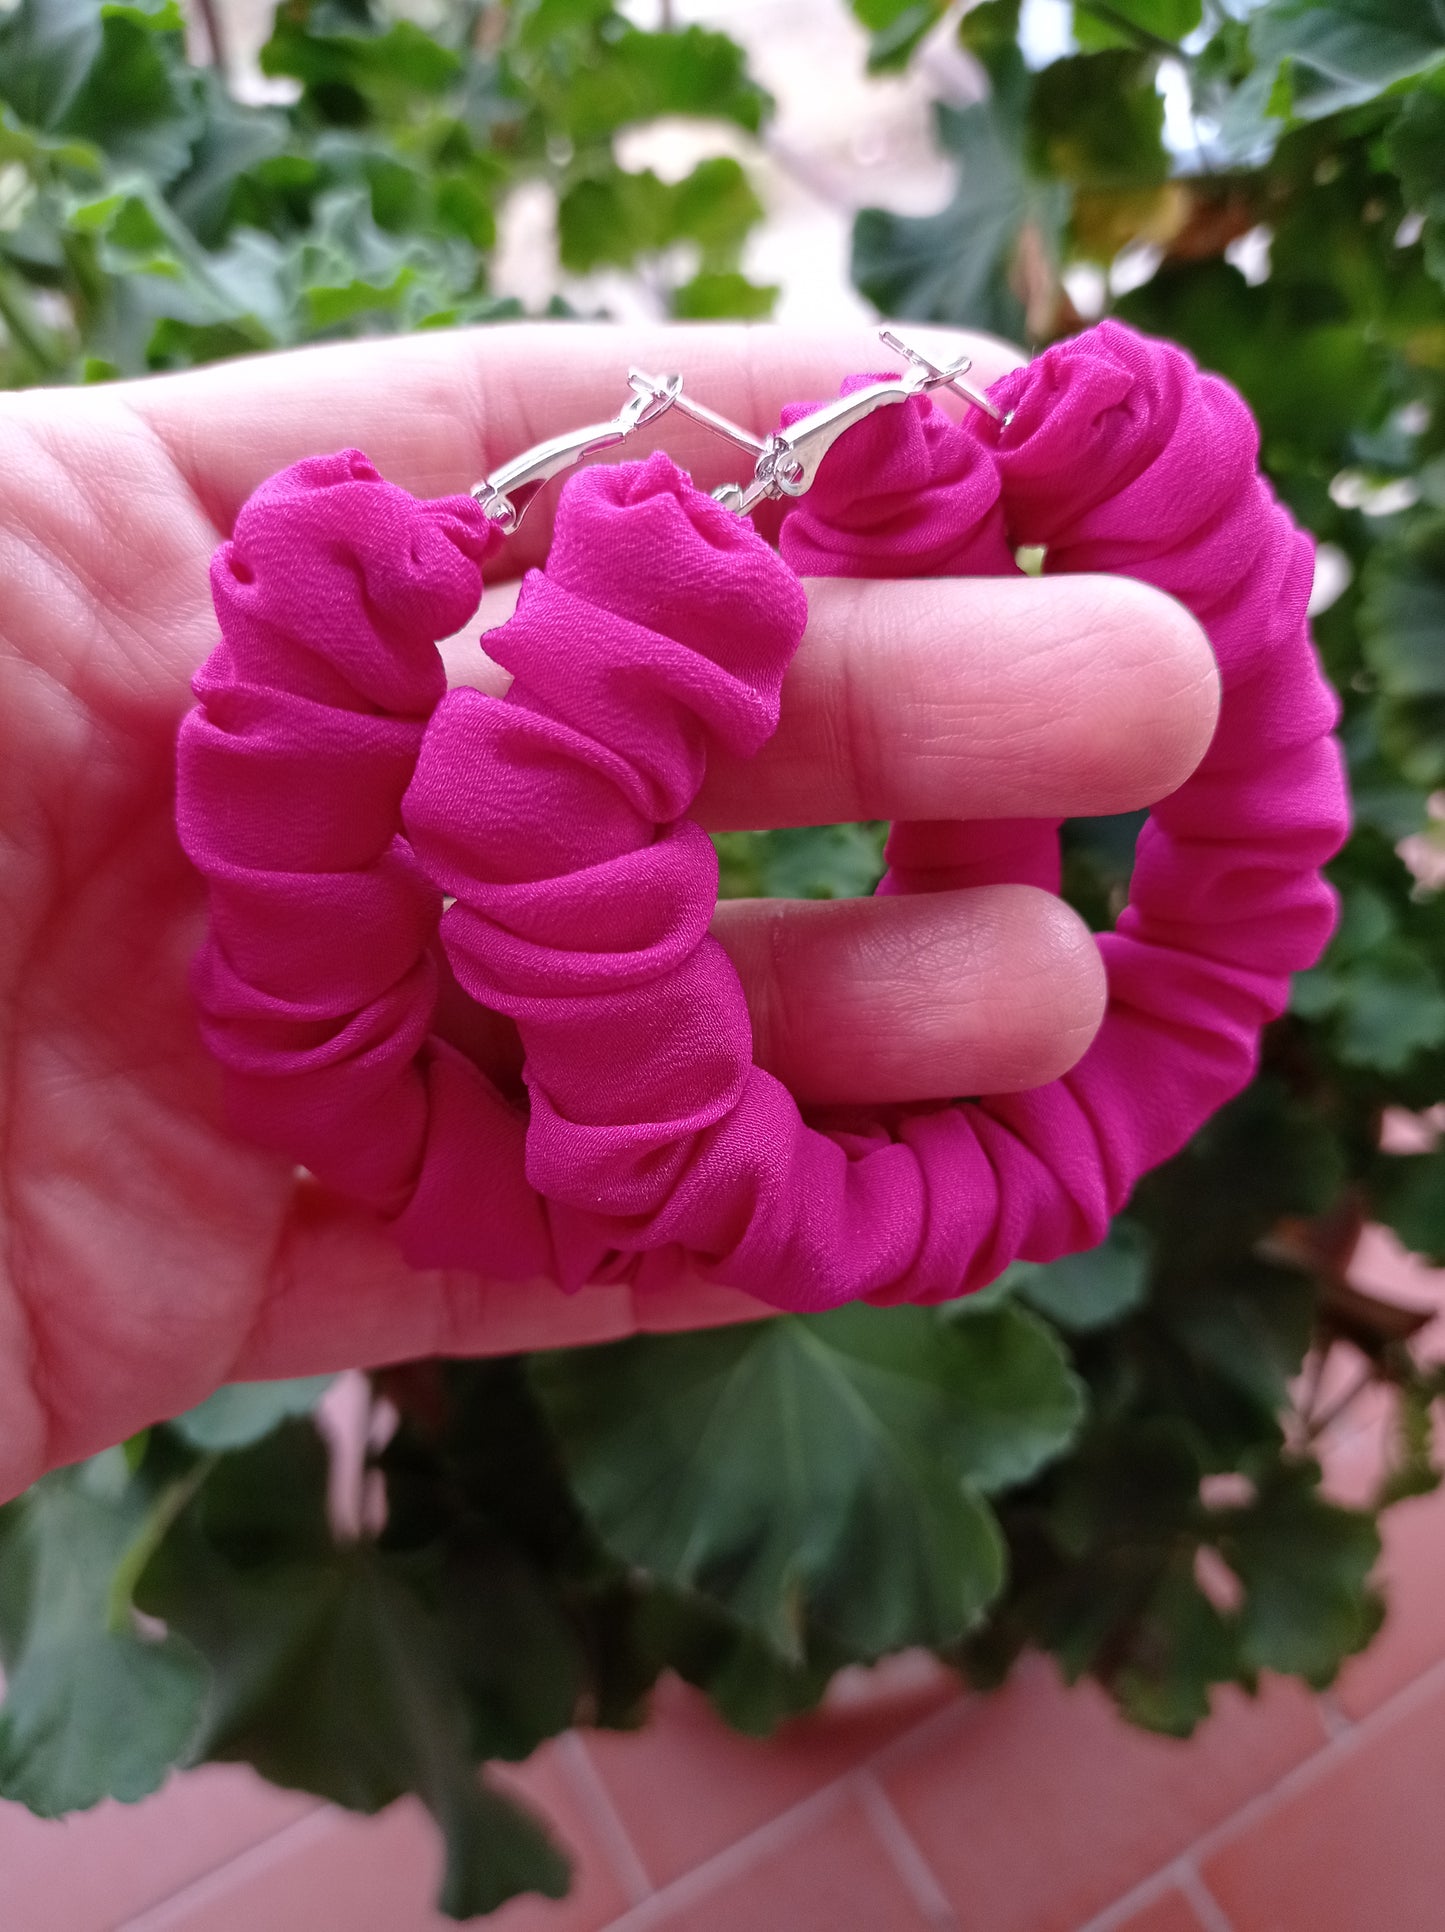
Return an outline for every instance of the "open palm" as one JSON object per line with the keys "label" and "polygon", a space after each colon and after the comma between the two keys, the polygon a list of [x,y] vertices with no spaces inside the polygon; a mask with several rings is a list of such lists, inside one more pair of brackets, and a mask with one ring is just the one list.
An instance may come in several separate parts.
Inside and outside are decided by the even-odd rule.
{"label": "open palm", "polygon": [[[215,641],[206,563],[248,492],[276,468],[315,451],[360,444],[389,478],[423,495],[452,492],[539,437],[612,413],[627,361],[683,370],[703,400],[762,429],[788,399],[831,393],[841,375],[879,359],[868,338],[709,328],[643,337],[545,325],[322,350],[108,389],[11,395],[0,409],[0,1495],[198,1400],[225,1379],[306,1373],[421,1354],[512,1351],[759,1313],[743,1295],[690,1282],[645,1305],[627,1289],[558,1290],[407,1271],[377,1223],[229,1134],[190,1008],[185,977],[206,917],[201,886],[178,847],[173,821],[173,743],[193,672]],[[1214,722],[1213,667],[1200,631],[1173,603],[1132,583],[1097,580],[818,586],[777,739],[751,768],[713,772],[702,802],[713,825],[1115,811],[1150,801],[1178,784],[1201,755]],[[1091,940],[1064,906],[1027,888],[995,887],[916,900],[724,908],[718,929],[744,974],[762,1058],[806,1099],[905,1098],[1033,1084],[1063,1071],[1085,1048],[1102,1012],[1102,973]],[[730,474],[728,455],[669,428],[668,445],[708,485]],[[512,574],[544,553],[547,515],[539,505],[502,567]],[[973,345],[985,382],[1012,360],[998,344]],[[840,1066],[836,1039],[860,1043]]]}

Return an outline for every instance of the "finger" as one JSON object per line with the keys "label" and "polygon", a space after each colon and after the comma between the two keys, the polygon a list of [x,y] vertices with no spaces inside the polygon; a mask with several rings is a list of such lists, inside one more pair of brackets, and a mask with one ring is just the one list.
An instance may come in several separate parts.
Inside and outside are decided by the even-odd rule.
{"label": "finger", "polygon": [[307,1184],[298,1188],[261,1310],[226,1380],[263,1380],[383,1366],[412,1359],[502,1355],[599,1343],[638,1333],[709,1327],[776,1313],[740,1291],[682,1275],[666,1286],[641,1291],[615,1282],[568,1294],[550,1281],[500,1282],[460,1272],[414,1271],[406,1265],[393,1239],[370,1212]]}
{"label": "finger", "polygon": [[1107,814],[1154,802],[1185,781],[1207,749],[1218,717],[1218,676],[1209,641],[1193,616],[1167,595],[1127,578],[1094,576],[876,582],[809,581],[809,627],[783,687],[779,730],[753,761],[713,759],[698,801],[698,816],[714,829],[761,828],[876,818],[929,819]]}
{"label": "finger", "polygon": [[[897,364],[870,329],[811,331],[740,325],[611,326],[592,324],[531,323],[317,347],[113,387],[108,396],[143,417],[220,530],[227,532],[241,503],[264,478],[303,456],[353,445],[363,447],[387,478],[423,496],[466,490],[488,470],[542,439],[612,416],[627,398],[626,371],[633,364],[654,373],[678,371],[699,400],[757,433],[773,429],[784,402],[832,395],[844,374]],[[747,456],[674,413],[629,444],[629,454],[664,446],[707,488],[751,473]],[[987,386],[1021,359],[1016,351],[989,337],[910,329],[921,347],[975,356],[974,380]],[[493,573],[519,571],[545,555],[556,487],[545,490]]]}
{"label": "finger", "polygon": [[[809,580],[809,625],[784,684],[779,731],[753,759],[712,758],[695,814],[710,829],[756,829],[881,818],[938,819],[1104,815],[1152,803],[1184,783],[1209,745],[1218,715],[1218,675],[1206,634],[1183,606],[1151,587],[1122,577],[1071,577],[873,582]],[[511,584],[489,591],[483,601],[483,653],[470,635],[450,641],[445,653],[453,680],[501,694],[508,676],[485,656],[485,630],[504,622],[517,596]]]}
{"label": "finger", "polygon": [[[1066,906],[1026,887],[996,887],[920,898],[826,903],[732,902],[719,907],[715,930],[742,973],[753,1018],[756,1057],[808,1103],[937,1098],[1035,1084],[1063,1072],[1085,1048],[1104,1009],[1104,972],[1092,939]],[[599,1342],[641,1331],[709,1326],[768,1313],[744,1294],[684,1277],[645,1296],[619,1283],[570,1297],[548,1282],[496,1283],[466,1273],[411,1272],[374,1216],[307,1184],[297,1190],[264,1304],[229,1379],[266,1379],[434,1356],[502,1354]]]}
{"label": "finger", "polygon": [[1074,1065],[1099,1029],[1107,996],[1102,958],[1087,927],[1065,903],[1032,887],[1003,885],[919,896],[822,902],[736,901],[720,903],[712,928],[739,971],[752,1019],[756,1062],[778,1076],[804,1104],[889,1103],[1022,1090],[1056,1078]]}

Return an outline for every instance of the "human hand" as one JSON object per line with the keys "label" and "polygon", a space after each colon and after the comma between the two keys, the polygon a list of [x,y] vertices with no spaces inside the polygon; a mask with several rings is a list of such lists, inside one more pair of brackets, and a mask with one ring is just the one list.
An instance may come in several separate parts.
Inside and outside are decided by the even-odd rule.
{"label": "human hand", "polygon": [[[408,1271],[381,1226],[226,1131],[216,1069],[200,1047],[185,978],[206,919],[201,885],[178,848],[173,819],[174,738],[192,674],[215,640],[206,562],[262,478],[305,454],[358,444],[389,479],[425,496],[455,491],[535,440],[612,412],[628,361],[681,370],[702,400],[761,431],[789,399],[830,394],[843,374],[878,361],[869,336],[715,328],[643,332],[540,324],[321,349],[101,390],[21,393],[0,399],[0,1331],[0,1495],[198,1401],[224,1380],[302,1374],[422,1355],[511,1352],[759,1314],[751,1299],[697,1282],[650,1300],[613,1286],[567,1298],[546,1282],[521,1286]],[[1195,620],[1164,596],[1124,579],[1025,579],[810,585],[811,622],[784,690],[782,728],[758,759],[711,770],[698,810],[712,828],[898,818],[1093,815],[1149,804],[1182,782],[1207,747],[1217,704],[1212,656]],[[1064,1072],[1086,1048],[1104,1009],[1103,971],[1092,939],[1063,903],[1026,887],[827,904],[736,903],[720,907],[715,930],[740,967],[759,1056],[805,1102],[922,1098],[1032,1086]],[[665,445],[708,487],[736,473],[735,457],[672,418]],[[550,502],[540,503],[490,574],[516,574],[545,555]],[[1000,344],[968,342],[986,384],[1014,360]],[[473,646],[462,675],[488,680]]]}

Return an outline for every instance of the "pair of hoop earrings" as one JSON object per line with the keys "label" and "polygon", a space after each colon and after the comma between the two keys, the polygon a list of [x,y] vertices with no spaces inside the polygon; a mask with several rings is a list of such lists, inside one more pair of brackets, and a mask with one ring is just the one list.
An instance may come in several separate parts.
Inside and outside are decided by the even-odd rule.
{"label": "pair of hoop earrings", "polygon": [[[1305,622],[1313,553],[1258,473],[1256,429],[1241,399],[1176,349],[1107,322],[1007,375],[957,424],[928,395],[966,375],[884,338],[908,363],[902,376],[853,379],[833,404],[786,411],[780,431],[758,439],[683,395],[679,380],[634,375],[620,416],[527,453],[466,496],[423,502],[386,483],[359,452],[306,459],[260,486],[212,563],[221,642],[198,675],[179,747],[178,830],[210,890],[210,932],[193,977],[204,1037],[223,1067],[234,1124],[388,1220],[413,1265],[472,1268],[493,1278],[670,1284],[684,1268],[783,1308],[950,1298],[988,1282],[1016,1257],[1042,1261],[1098,1243],[1142,1172],[1174,1153],[1254,1073],[1260,1032],[1330,934],[1335,900],[1318,872],[1348,829],[1334,699],[1318,668]],[[1010,575],[1020,546],[1044,546],[1050,572],[1119,571],[1171,592],[1203,623],[1219,662],[1223,707],[1213,744],[1190,781],[1155,807],[1140,837],[1128,906],[1102,944],[1110,992],[1103,1028],[1069,1075],[1028,1093],[804,1117],[784,1086],[753,1064],[750,1022],[734,968],[708,930],[718,887],[712,842],[688,814],[714,746],[746,757],[769,738],[807,611],[800,576]],[[447,687],[436,647],[475,613],[485,559],[551,478],[678,408],[754,455],[753,480],[708,497],[664,455],[577,470],[562,491],[550,553],[486,648],[514,677],[505,699]],[[1056,822],[895,824],[881,892],[927,891],[1012,880],[1058,889]],[[514,1020],[525,1050],[526,1104],[498,1088],[468,1053],[479,1007]],[[766,497],[785,502],[776,551],[746,517]]]}

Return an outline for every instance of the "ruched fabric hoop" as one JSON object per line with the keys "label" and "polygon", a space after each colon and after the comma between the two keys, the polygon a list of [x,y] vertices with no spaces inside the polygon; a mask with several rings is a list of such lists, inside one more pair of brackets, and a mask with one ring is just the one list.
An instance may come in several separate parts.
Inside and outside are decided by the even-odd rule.
{"label": "ruched fabric hoop", "polygon": [[[1335,901],[1318,872],[1347,831],[1335,701],[1318,670],[1305,620],[1313,553],[1257,473],[1257,432],[1241,400],[1176,349],[1107,323],[1006,377],[992,392],[1011,420],[954,423],[924,400],[879,411],[843,436],[782,528],[781,557],[662,457],[579,472],[563,490],[548,566],[527,576],[515,615],[485,642],[515,679],[505,700],[445,687],[436,646],[475,610],[491,531],[469,498],[417,503],[353,452],[301,462],[257,490],[212,565],[222,643],[202,670],[181,739],[178,821],[186,850],[210,883],[211,928],[194,976],[205,1040],[222,1064],[236,1126],[390,1220],[409,1260],[519,1278],[666,1284],[686,1268],[785,1308],[951,1297],[986,1283],[1015,1257],[1044,1260],[1097,1243],[1141,1174],[1170,1155],[1253,1074],[1260,1032],[1329,937]],[[1005,574],[1023,544],[1045,546],[1049,572],[1119,571],[1170,591],[1200,618],[1217,653],[1224,695],[1215,741],[1194,777],[1154,809],[1140,839],[1128,908],[1104,940],[1110,1003],[1100,1035],[1069,1075],[1025,1094],[804,1117],[784,1086],[753,1065],[750,1024],[734,968],[707,930],[718,887],[712,844],[688,816],[712,745],[746,756],[776,728],[781,680],[804,626],[800,575]],[[1005,880],[1057,886],[1057,825],[1019,820],[895,826],[882,891],[914,892]],[[479,1004],[518,1023],[529,1105],[500,1091],[467,1054]]]}

